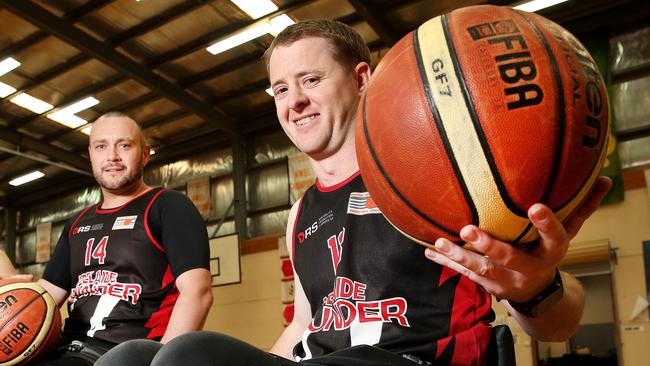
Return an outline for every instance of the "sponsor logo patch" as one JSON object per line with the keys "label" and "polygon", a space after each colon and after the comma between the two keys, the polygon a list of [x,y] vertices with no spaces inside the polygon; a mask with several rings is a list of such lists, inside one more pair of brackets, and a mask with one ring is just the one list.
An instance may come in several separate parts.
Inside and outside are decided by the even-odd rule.
{"label": "sponsor logo patch", "polygon": [[347,213],[355,215],[380,214],[381,212],[368,192],[351,192],[349,199]]}
{"label": "sponsor logo patch", "polygon": [[123,216],[116,218],[116,219],[113,225],[112,230],[116,230],[133,229],[135,225],[137,219],[137,215],[132,215],[134,216]]}

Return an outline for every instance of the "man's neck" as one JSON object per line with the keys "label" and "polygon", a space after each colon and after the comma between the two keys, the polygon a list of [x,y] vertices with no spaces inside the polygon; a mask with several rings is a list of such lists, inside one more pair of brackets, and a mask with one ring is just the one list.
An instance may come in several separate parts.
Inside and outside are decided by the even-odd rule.
{"label": "man's neck", "polygon": [[356,159],[355,146],[353,142],[345,145],[335,154],[323,159],[318,160],[310,157],[310,161],[315,174],[322,186],[332,186],[344,181],[358,171],[359,169],[358,163]]}
{"label": "man's neck", "polygon": [[123,205],[138,196],[150,189],[151,187],[148,186],[142,181],[137,182],[137,183],[119,190],[108,190],[102,187],[103,201],[101,207],[103,209],[109,209],[118,207]]}

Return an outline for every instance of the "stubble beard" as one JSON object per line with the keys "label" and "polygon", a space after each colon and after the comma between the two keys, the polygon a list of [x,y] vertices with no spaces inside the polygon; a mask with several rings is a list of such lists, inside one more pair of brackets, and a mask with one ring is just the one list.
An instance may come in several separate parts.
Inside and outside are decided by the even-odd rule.
{"label": "stubble beard", "polygon": [[113,192],[117,192],[126,190],[140,181],[143,175],[143,166],[142,161],[139,161],[135,169],[131,171],[120,179],[116,181],[103,178],[102,171],[98,172],[100,173],[95,172],[94,176],[98,184],[105,190]]}

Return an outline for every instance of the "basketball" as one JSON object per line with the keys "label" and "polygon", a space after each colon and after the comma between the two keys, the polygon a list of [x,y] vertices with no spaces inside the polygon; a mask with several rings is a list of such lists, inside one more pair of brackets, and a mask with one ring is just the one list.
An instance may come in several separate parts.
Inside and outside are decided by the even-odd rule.
{"label": "basketball", "polygon": [[61,320],[59,311],[54,300],[41,286],[34,282],[20,282],[16,280],[1,280],[0,288],[0,366],[22,364],[40,357],[45,354],[54,347],[58,340],[61,326]]}
{"label": "basketball", "polygon": [[609,123],[608,100],[604,83],[595,63],[586,49],[571,33],[544,17],[506,7],[485,5],[462,8],[428,21],[396,43],[379,63],[361,100],[357,116],[356,147],[361,174],[371,196],[388,220],[399,230],[416,241],[428,246],[441,237],[460,243],[459,231],[466,225],[473,224],[500,240],[520,245],[536,241],[538,234],[527,217],[527,210],[536,202],[547,204],[561,220],[565,220],[584,200],[598,177],[605,158]]}

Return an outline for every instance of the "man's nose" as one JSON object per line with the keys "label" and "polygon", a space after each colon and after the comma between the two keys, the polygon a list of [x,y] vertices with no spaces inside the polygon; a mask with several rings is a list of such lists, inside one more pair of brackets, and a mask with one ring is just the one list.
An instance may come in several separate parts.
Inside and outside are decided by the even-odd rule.
{"label": "man's nose", "polygon": [[112,161],[116,161],[121,159],[120,158],[116,147],[109,147],[108,150],[108,160]]}
{"label": "man's nose", "polygon": [[309,99],[305,93],[299,88],[293,88],[293,90],[289,90],[288,101],[288,107],[294,110],[298,110],[302,108],[309,103]]}

